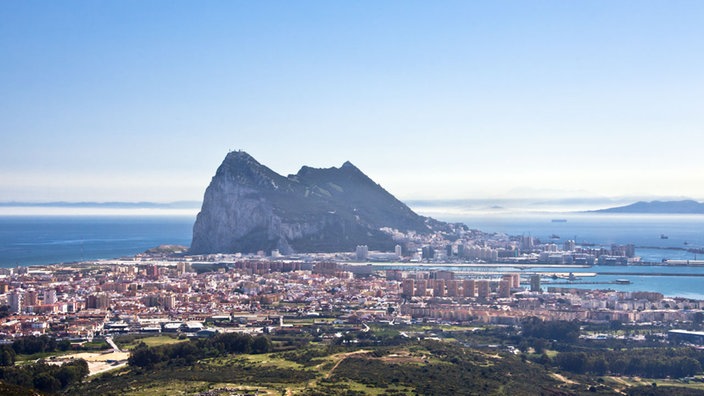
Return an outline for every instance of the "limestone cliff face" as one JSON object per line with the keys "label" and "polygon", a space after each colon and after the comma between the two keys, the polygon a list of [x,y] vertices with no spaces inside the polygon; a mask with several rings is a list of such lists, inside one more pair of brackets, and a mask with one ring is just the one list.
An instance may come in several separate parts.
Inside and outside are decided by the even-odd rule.
{"label": "limestone cliff face", "polygon": [[295,175],[284,177],[259,163],[245,152],[230,152],[218,169],[206,191],[202,207],[194,225],[190,254],[269,251],[277,248],[281,253],[351,251],[358,244],[366,244],[372,249],[391,249],[394,244],[389,235],[381,231],[382,226],[405,231],[430,232],[432,227],[443,223],[419,216],[348,162],[339,168],[317,169],[304,167]]}

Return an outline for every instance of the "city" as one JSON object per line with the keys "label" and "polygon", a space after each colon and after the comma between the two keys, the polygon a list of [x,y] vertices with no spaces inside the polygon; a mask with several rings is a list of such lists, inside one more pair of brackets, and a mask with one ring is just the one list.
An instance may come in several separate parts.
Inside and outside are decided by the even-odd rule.
{"label": "city", "polygon": [[[7,305],[9,314],[0,322],[0,334],[7,342],[19,336],[45,334],[73,340],[87,340],[108,334],[132,332],[139,333],[181,332],[195,334],[199,330],[262,332],[284,327],[287,319],[306,317],[327,317],[351,324],[366,322],[394,323],[495,324],[518,324],[528,316],[546,320],[575,320],[598,323],[613,322],[674,325],[693,321],[701,315],[702,301],[685,298],[666,298],[660,293],[644,291],[619,292],[594,285],[594,290],[570,286],[575,274],[555,272],[550,276],[532,271],[525,264],[537,262],[544,266],[551,264],[593,264],[598,261],[637,262],[632,246],[615,246],[610,249],[576,247],[573,241],[566,241],[564,252],[554,243],[539,244],[526,237],[514,238],[465,230],[452,244],[440,234],[421,238],[407,235],[395,237],[406,246],[397,245],[394,252],[369,252],[365,245],[350,253],[304,254],[284,257],[275,251],[270,255],[217,254],[196,256],[149,254],[115,260],[6,269],[0,270],[0,302]],[[517,264],[511,272],[500,272],[493,268],[494,263]],[[461,262],[468,266],[458,271],[439,269],[442,262],[456,270]],[[436,264],[430,270],[422,266]]]}

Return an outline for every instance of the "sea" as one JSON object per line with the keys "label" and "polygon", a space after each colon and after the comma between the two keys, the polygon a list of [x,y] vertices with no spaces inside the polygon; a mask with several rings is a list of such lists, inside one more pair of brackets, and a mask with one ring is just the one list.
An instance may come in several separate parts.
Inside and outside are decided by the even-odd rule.
{"label": "sea", "polygon": [[[190,245],[195,215],[162,216],[120,215],[58,215],[42,216],[0,215],[0,266],[4,268],[128,257],[163,244]],[[687,249],[704,249],[704,215],[651,215],[580,213],[495,214],[432,214],[440,220],[464,223],[471,228],[486,232],[513,235],[529,235],[544,242],[551,241],[560,245],[568,240],[608,247],[614,244],[635,244],[637,254],[645,261],[659,263],[665,260],[704,260],[704,255],[687,251]],[[516,268],[507,266],[496,268],[473,268],[477,271],[520,271],[527,275],[537,272],[573,273],[578,279],[574,284],[566,285],[558,279],[554,286],[566,287],[599,288],[627,291],[654,291],[670,296],[704,299],[704,267],[624,266],[595,266],[587,268],[564,267],[534,268]],[[627,279],[631,284],[612,284],[616,279]],[[416,267],[427,271],[428,266]],[[469,271],[466,267],[456,271]]]}
{"label": "sea", "polygon": [[195,216],[102,216],[82,215],[72,216],[50,215],[48,216],[0,216],[0,267],[12,267],[64,263],[133,256],[154,247],[164,244],[190,245]]}

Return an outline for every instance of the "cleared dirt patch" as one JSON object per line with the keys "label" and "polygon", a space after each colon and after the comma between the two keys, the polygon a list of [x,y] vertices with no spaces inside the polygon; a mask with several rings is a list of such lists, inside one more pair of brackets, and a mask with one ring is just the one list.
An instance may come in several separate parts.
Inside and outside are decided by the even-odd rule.
{"label": "cleared dirt patch", "polygon": [[556,373],[550,373],[551,376],[558,380],[563,382],[567,384],[573,385],[574,384],[578,384],[578,383],[563,376],[563,375]]}
{"label": "cleared dirt patch", "polygon": [[107,353],[81,353],[52,358],[48,360],[48,363],[61,365],[74,359],[84,359],[88,364],[90,375],[93,375],[126,365],[126,362],[129,357],[129,352],[113,352]]}

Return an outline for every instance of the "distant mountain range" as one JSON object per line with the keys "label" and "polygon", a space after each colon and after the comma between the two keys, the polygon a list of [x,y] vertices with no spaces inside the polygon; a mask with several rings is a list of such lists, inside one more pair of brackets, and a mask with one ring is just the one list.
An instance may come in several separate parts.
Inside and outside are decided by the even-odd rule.
{"label": "distant mountain range", "polygon": [[682,200],[678,201],[649,201],[651,202],[640,201],[629,205],[592,211],[590,213],[597,213],[652,214],[704,214],[704,204],[693,200]]}
{"label": "distant mountain range", "polygon": [[[7,201],[0,203],[0,208],[11,208],[15,207],[30,208],[62,208],[73,209],[77,208],[96,209],[201,209],[202,201],[196,201],[153,202],[149,201],[133,202],[96,202],[92,201],[72,202],[65,201],[43,202]],[[466,209],[500,210],[506,208],[504,204],[508,205],[508,209],[516,209],[512,206],[520,205],[534,207],[550,207],[550,205],[559,206],[566,203],[570,204],[574,202],[584,205],[596,205],[597,201],[591,202],[587,200],[576,200],[571,201],[559,200],[540,202],[513,200],[470,199],[464,200],[411,200],[406,202],[412,207],[445,209],[457,206]],[[704,214],[704,204],[693,200],[662,201],[656,200],[654,201],[640,201],[627,205],[595,210],[589,210],[585,213],[679,214]],[[492,205],[492,201],[502,203]]]}

